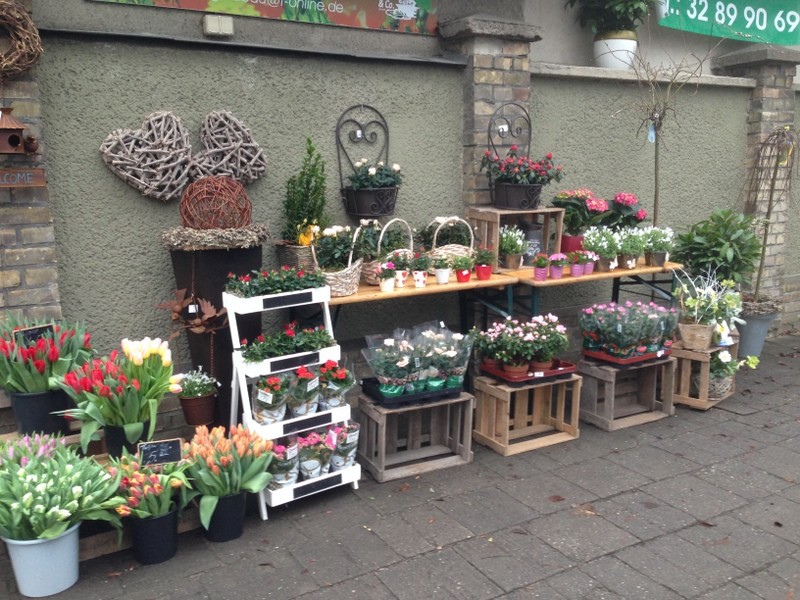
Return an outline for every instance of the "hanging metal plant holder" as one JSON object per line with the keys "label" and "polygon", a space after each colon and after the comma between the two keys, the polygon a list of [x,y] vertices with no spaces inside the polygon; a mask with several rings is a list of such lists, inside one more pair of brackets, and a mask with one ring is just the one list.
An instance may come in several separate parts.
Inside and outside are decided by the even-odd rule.
{"label": "hanging metal plant holder", "polygon": [[350,107],[340,116],[336,129],[336,139],[337,157],[341,186],[341,194],[347,214],[358,219],[393,215],[399,189],[397,185],[377,187],[365,186],[363,180],[359,180],[358,175],[371,167],[376,167],[380,164],[388,166],[389,133],[387,121],[378,110],[370,106],[361,104]]}
{"label": "hanging metal plant holder", "polygon": [[[502,105],[492,114],[487,130],[487,146],[492,156],[504,157],[513,145],[517,146],[517,156],[528,156],[530,152],[531,134],[531,123],[529,113],[520,103],[511,102]],[[489,171],[490,192],[493,205],[500,208],[529,210],[537,208],[540,202],[541,184],[522,184],[494,181]]]}

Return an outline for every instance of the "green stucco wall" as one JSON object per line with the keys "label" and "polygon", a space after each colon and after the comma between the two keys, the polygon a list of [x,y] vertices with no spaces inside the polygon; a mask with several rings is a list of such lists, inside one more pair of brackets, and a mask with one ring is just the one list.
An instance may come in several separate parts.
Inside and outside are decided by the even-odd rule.
{"label": "green stucco wall", "polygon": [[[143,197],[112,174],[103,163],[97,148],[109,132],[120,127],[138,128],[146,114],[166,109],[180,116],[193,137],[193,149],[198,149],[199,125],[207,112],[226,108],[245,123],[263,148],[269,163],[268,175],[247,187],[253,203],[253,221],[267,223],[275,236],[281,232],[281,201],[286,179],[300,167],[306,136],[310,135],[327,162],[329,208],[334,222],[348,224],[339,199],[334,136],[337,118],[351,105],[365,103],[377,107],[388,120],[391,138],[389,161],[400,163],[406,175],[396,214],[419,227],[438,215],[461,214],[461,69],[445,66],[342,60],[332,58],[210,50],[198,46],[77,40],[48,34],[44,39],[46,50],[39,67],[46,132],[48,176],[59,254],[59,280],[64,317],[88,322],[101,352],[116,347],[120,338],[167,333],[168,315],[154,306],[169,297],[175,286],[168,253],[159,244],[160,232],[179,223],[178,203],[165,204]],[[343,310],[337,333],[345,339],[383,331],[387,311],[401,320],[392,320],[391,327],[416,323],[420,317],[442,317],[442,300],[407,307],[407,322],[392,303]],[[274,251],[269,243],[264,248],[265,265],[275,266]],[[452,314],[453,302],[447,300],[445,314]]]}

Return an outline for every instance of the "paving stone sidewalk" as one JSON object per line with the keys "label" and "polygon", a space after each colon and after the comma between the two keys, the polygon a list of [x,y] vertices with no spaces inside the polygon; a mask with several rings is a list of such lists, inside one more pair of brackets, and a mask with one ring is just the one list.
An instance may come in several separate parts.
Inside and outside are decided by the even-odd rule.
{"label": "paving stone sidewalk", "polygon": [[[358,490],[343,488],[270,510],[270,519],[263,523],[253,510],[241,539],[223,544],[207,543],[198,530],[181,535],[178,556],[162,565],[140,566],[126,550],[81,564],[81,578],[73,588],[53,598],[68,600],[116,599],[169,600],[195,599],[406,600],[436,599],[665,600],[684,598],[711,600],[792,600],[800,597],[800,406],[798,388],[800,365],[800,336],[787,336],[767,342],[758,371],[740,371],[735,395],[706,413],[678,406],[676,417],[610,433],[582,423],[578,440],[506,458],[475,444],[475,463],[380,485],[365,476]],[[14,600],[22,597],[10,591],[5,597]]]}

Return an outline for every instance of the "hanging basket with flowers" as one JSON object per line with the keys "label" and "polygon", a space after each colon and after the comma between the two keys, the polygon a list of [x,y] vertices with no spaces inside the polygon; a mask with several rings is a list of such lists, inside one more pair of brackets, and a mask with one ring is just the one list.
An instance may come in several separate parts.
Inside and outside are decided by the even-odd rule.
{"label": "hanging basket with flowers", "polygon": [[561,181],[564,175],[563,166],[553,164],[553,154],[549,152],[540,160],[534,160],[527,156],[518,156],[519,146],[511,145],[504,159],[490,150],[486,151],[481,161],[480,171],[485,170],[490,182],[492,201],[494,207],[512,209],[534,209],[539,206],[541,189],[552,181]]}

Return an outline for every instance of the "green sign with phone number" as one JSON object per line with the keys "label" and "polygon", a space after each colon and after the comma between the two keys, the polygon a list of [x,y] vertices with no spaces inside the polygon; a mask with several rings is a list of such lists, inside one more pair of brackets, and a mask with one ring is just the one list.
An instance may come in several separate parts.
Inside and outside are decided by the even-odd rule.
{"label": "green sign with phone number", "polygon": [[795,2],[783,0],[661,0],[664,6],[660,8],[660,14],[665,15],[659,19],[659,24],[666,27],[694,33],[760,43],[768,43],[787,46],[800,45],[800,6]]}

